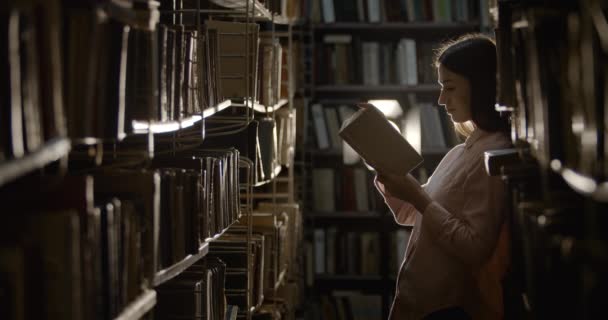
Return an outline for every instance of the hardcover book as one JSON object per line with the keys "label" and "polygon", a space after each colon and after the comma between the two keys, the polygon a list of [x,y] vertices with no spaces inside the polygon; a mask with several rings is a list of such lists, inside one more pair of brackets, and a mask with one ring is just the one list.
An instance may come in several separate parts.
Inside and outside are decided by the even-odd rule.
{"label": "hardcover book", "polygon": [[359,109],[351,118],[345,120],[340,130],[340,136],[371,166],[378,171],[391,174],[395,174],[406,175],[422,163],[423,159],[411,145],[377,108],[372,105]]}

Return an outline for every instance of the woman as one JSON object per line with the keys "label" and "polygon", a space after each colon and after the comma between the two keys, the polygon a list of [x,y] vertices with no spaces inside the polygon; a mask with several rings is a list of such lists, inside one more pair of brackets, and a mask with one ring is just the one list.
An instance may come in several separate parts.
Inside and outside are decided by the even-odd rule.
{"label": "woman", "polygon": [[464,36],[439,48],[435,64],[441,91],[438,103],[443,106],[451,117],[458,132],[466,136],[466,141],[448,152],[426,184],[422,186],[411,176],[398,176],[379,173],[375,183],[400,225],[414,225],[399,274],[390,319],[502,319],[502,291],[500,280],[506,269],[508,257],[506,228],[504,216],[505,192],[503,184],[499,178],[488,176],[485,171],[483,151],[510,147],[507,119],[501,117],[494,109],[496,89],[496,49],[492,40],[482,35],[473,34]]}

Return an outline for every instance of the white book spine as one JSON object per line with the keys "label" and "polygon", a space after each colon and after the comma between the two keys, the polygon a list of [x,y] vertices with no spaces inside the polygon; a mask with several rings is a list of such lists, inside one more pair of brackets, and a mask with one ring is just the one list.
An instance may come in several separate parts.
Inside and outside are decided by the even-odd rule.
{"label": "white book spine", "polygon": [[313,121],[318,147],[321,149],[326,149],[330,147],[329,139],[328,135],[325,121],[322,108],[324,108],[319,104],[315,104],[311,106],[312,111]]}
{"label": "white book spine", "polygon": [[418,84],[417,58],[416,57],[416,44],[415,40],[411,39],[405,39],[404,44],[405,42],[405,48],[407,59],[407,85],[414,85]]}
{"label": "white book spine", "polygon": [[337,114],[337,110],[334,108],[326,108],[324,109],[331,143],[333,149],[341,149],[342,145],[342,142],[339,136],[339,131],[340,125]]}
{"label": "white book spine", "polygon": [[367,0],[368,10],[368,16],[369,22],[379,22],[381,21],[380,2],[382,0]]}
{"label": "white book spine", "polygon": [[334,23],[335,21],[335,13],[333,0],[322,0],[322,7],[323,19],[325,23]]}

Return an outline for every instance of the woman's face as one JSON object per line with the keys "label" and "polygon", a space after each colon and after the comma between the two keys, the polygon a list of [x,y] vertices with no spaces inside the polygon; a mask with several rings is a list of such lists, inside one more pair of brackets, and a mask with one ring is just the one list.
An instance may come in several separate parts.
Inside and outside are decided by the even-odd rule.
{"label": "woman's face", "polygon": [[449,70],[442,65],[440,65],[438,69],[438,81],[441,86],[441,92],[438,100],[438,104],[445,107],[447,112],[455,123],[460,123],[472,120],[472,117],[470,103],[470,84],[469,80],[462,76]]}

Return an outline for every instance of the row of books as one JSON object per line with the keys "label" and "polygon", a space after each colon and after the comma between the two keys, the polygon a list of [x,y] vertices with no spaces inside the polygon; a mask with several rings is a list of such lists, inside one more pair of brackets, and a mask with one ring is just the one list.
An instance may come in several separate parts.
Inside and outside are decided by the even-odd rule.
{"label": "row of books", "polygon": [[[202,148],[213,150],[226,148],[226,146],[232,146],[239,151],[241,156],[252,161],[253,165],[253,183],[257,185],[269,181],[274,177],[274,173],[278,166],[277,147],[277,138],[275,124],[275,119],[272,117],[263,117],[250,121],[243,130],[234,130],[229,134],[222,135],[209,139],[205,139],[201,145]],[[224,124],[218,124],[208,123],[206,130],[211,131],[222,127]]]}
{"label": "row of books", "polygon": [[[259,307],[262,303],[264,298],[264,294],[265,253],[264,236],[257,233],[252,234],[249,243],[247,237],[247,229],[239,226],[240,227],[234,227],[217,240],[210,243],[210,250],[208,256],[219,258],[226,263],[226,273],[225,290],[227,302],[229,304],[238,306],[240,315],[245,316],[251,307]],[[251,265],[249,265],[248,255],[251,255]]]}
{"label": "row of books", "polygon": [[388,257],[383,257],[381,252],[381,235],[377,232],[363,232],[332,226],[325,228],[315,228],[312,233],[313,243],[307,250],[307,260],[314,270],[307,270],[308,274],[327,275],[340,275],[344,274],[353,275],[382,275],[381,267],[382,261],[387,261],[389,274],[396,275],[404,257],[405,251],[409,238],[409,232],[403,228],[389,233]]}
{"label": "row of books", "polygon": [[455,131],[453,122],[443,107],[437,106],[436,104],[428,102],[414,102],[413,107],[411,103],[401,123],[401,131],[412,145],[420,146],[420,150],[424,153],[429,152],[439,152],[444,151],[462,142],[462,138]]}
{"label": "row of books", "polygon": [[[47,214],[26,214],[28,227],[9,234],[1,243],[10,252],[20,252],[18,257],[12,253],[2,259],[3,273],[10,274],[15,273],[14,265],[35,265],[36,255],[42,260],[60,256],[52,267],[61,270],[73,270],[58,281],[46,279],[50,291],[43,293],[42,304],[51,303],[45,313],[67,319],[92,318],[112,318],[141,293],[142,284],[153,285],[156,272],[180,261],[188,255],[198,253],[202,242],[220,232],[237,219],[240,211],[238,165],[238,150],[231,149],[224,151],[199,151],[184,158],[156,159],[153,166],[162,169],[149,171],[118,169],[97,171],[91,176],[79,176],[69,177],[59,183],[54,180],[34,187],[27,181],[21,182],[12,188],[12,196],[5,192],[2,196],[9,209],[18,212],[51,211]],[[11,293],[27,291],[16,302],[14,312],[23,313],[24,299],[30,294],[37,295],[26,282],[11,283],[6,289]],[[21,244],[22,235],[37,233],[51,237],[54,230],[63,230],[61,239]],[[74,303],[53,303],[51,296],[66,296],[61,292],[75,292]],[[32,275],[25,268],[15,281],[23,280]],[[38,200],[32,204],[18,197],[33,196]],[[69,310],[68,306],[82,305],[82,309]],[[39,273],[55,276],[53,269]],[[42,268],[51,267],[43,263]]]}
{"label": "row of books", "polygon": [[[126,133],[132,132],[131,120],[148,120],[154,113],[158,113],[157,51],[155,30],[158,19],[158,10],[153,7],[124,7],[109,1],[94,4],[90,2],[85,4],[66,3],[57,9],[63,12],[65,29],[62,35],[64,46],[63,70],[65,89],[63,94],[66,105],[66,120],[69,136],[75,139],[94,138],[111,140],[122,140]],[[130,13],[137,14],[142,21],[125,18]]]}
{"label": "row of books", "polygon": [[237,149],[229,149],[222,151],[197,151],[181,157],[164,158],[156,159],[154,165],[164,168],[160,171],[161,180],[160,245],[160,267],[167,267],[182,260],[186,255],[198,253],[200,244],[216,234],[220,233],[237,219],[240,213],[239,194],[239,169],[238,165],[239,155]]}
{"label": "row of books", "polygon": [[0,140],[0,163],[12,159],[17,159],[41,149],[46,143],[58,138],[65,137],[66,131],[63,109],[62,92],[60,45],[59,41],[60,27],[59,13],[57,1],[47,1],[26,4],[0,12],[0,46],[4,49],[0,50]]}
{"label": "row of books", "polygon": [[[295,267],[298,236],[301,232],[301,216],[298,204],[275,204],[262,202],[251,216],[252,222],[251,242],[247,243],[247,224],[248,218],[244,216],[217,239],[209,243],[210,251],[204,258],[170,281],[158,287],[158,305],[154,314],[162,319],[177,318],[191,318],[204,317],[208,319],[228,319],[232,312],[236,318],[229,319],[245,318],[253,306],[258,309],[253,316],[258,319],[281,312],[274,304],[278,303],[284,307],[283,312],[293,311],[298,289],[296,283],[287,283],[287,270]],[[248,264],[248,251],[251,255],[251,264]]]}
{"label": "row of books", "polygon": [[[26,152],[37,151],[46,141],[66,135],[74,139],[97,138],[112,141],[120,140],[137,128],[136,122],[179,120],[194,115],[200,115],[203,110],[229,98],[249,98],[256,101],[258,91],[263,103],[276,103],[281,96],[281,79],[286,78],[282,60],[282,46],[276,41],[260,43],[259,25],[212,20],[205,20],[200,28],[190,20],[178,21],[164,18],[158,23],[159,10],[152,3],[143,6],[127,3],[126,7],[107,1],[78,5],[51,1],[44,4],[37,3],[12,9],[5,14],[2,43],[11,48],[0,57],[5,67],[2,76],[3,103],[0,160],[22,157]],[[160,10],[175,10],[174,3],[162,2]],[[264,69],[258,78],[258,56]],[[60,14],[65,17],[63,30],[59,18]],[[62,59],[59,52],[66,53]]]}
{"label": "row of books", "polygon": [[314,168],[312,171],[312,210],[316,212],[357,211],[364,212],[376,210],[384,206],[374,189],[373,184],[373,178],[368,170],[362,167],[349,166],[340,169],[330,168]]}
{"label": "row of books", "polygon": [[[272,178],[276,175],[276,171],[282,166],[288,167],[292,165],[295,151],[296,127],[296,110],[283,107],[271,114],[256,112],[254,119],[248,123],[241,123],[247,127],[240,130],[235,130],[235,123],[229,123],[227,127],[224,121],[215,122],[211,120],[205,124],[207,135],[219,134],[203,141],[200,147],[206,149],[221,149],[231,145],[238,150],[241,155],[253,161],[255,165],[254,184],[259,184]],[[217,115],[221,117],[235,115],[235,110],[226,109]]]}
{"label": "row of books", "polygon": [[234,308],[230,308],[226,303],[225,296],[225,287],[226,279],[230,278],[227,274],[227,266],[225,262],[216,257],[205,257],[172,280],[158,287],[157,305],[155,309],[155,317],[159,319],[232,319],[230,313],[235,312],[238,307]]}
{"label": "row of books", "polygon": [[134,300],[151,281],[155,271],[153,245],[154,226],[142,198],[123,197],[118,191],[109,198],[105,184],[90,176],[71,176],[60,180],[52,179],[34,184],[24,183],[14,187],[18,193],[2,194],[4,206],[10,212],[19,213],[10,225],[4,225],[0,245],[0,272],[2,276],[1,289],[5,298],[2,313],[9,319],[57,319],[107,319],[115,317],[130,302]]}
{"label": "row of books", "polygon": [[389,22],[465,22],[479,19],[480,1],[476,0],[451,1],[447,0],[354,0],[350,1],[344,0],[309,0],[305,3],[304,15],[314,23],[355,22],[368,22],[372,23]]}
{"label": "row of books", "polygon": [[379,42],[347,34],[328,34],[323,37],[323,43],[315,48],[315,57],[316,83],[321,85],[326,84],[363,84],[370,85],[393,84],[407,85],[428,84],[437,82],[432,60],[434,56],[433,51],[437,43],[426,41],[419,41],[409,38],[402,38],[393,42]]}
{"label": "row of books", "polygon": [[272,33],[265,32],[261,34],[260,40],[259,57],[259,70],[258,74],[259,78],[257,81],[259,82],[257,97],[261,104],[267,106],[275,105],[283,95],[281,91],[285,89],[282,83],[282,73],[281,71],[284,65],[283,60],[284,57],[283,48],[278,38],[272,38]]}

